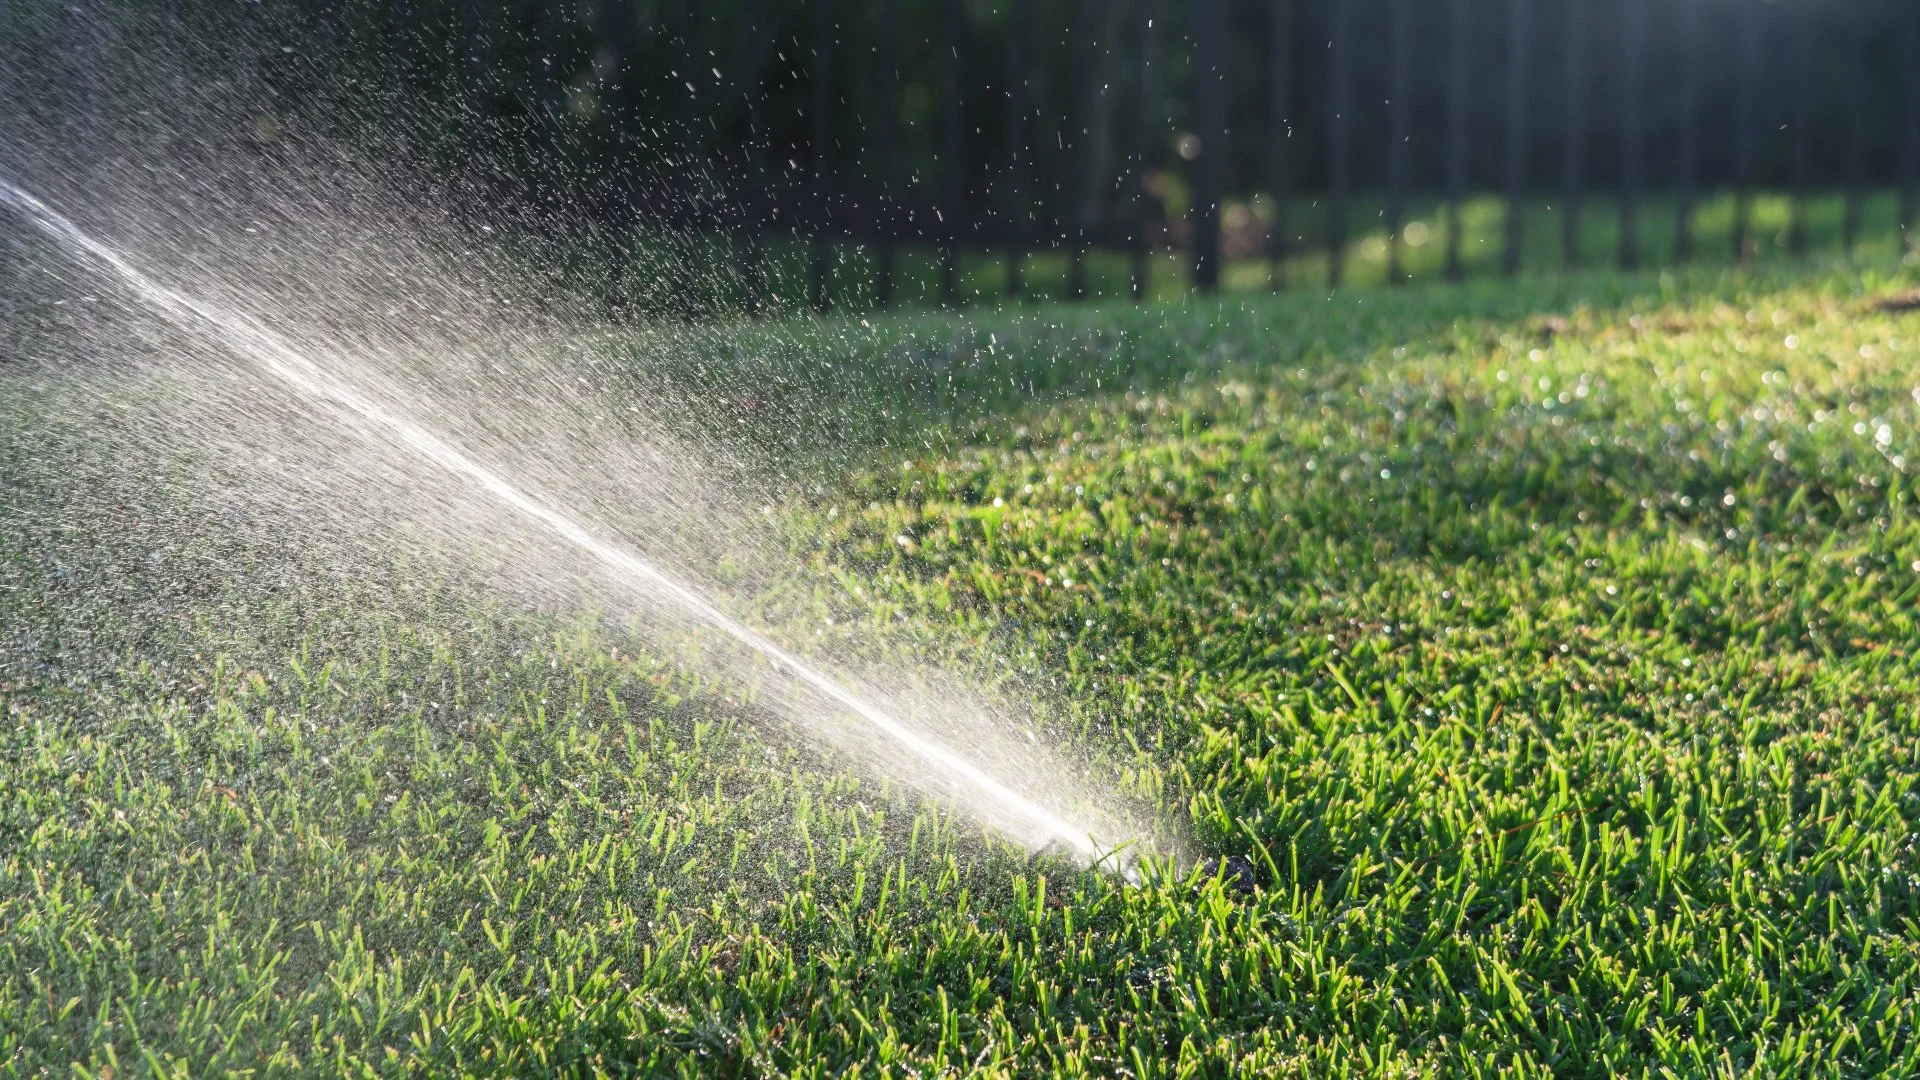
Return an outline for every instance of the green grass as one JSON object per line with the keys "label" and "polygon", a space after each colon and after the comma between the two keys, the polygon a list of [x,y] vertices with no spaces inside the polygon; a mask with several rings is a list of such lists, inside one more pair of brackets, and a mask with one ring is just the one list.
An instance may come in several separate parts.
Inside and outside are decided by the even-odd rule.
{"label": "green grass", "polygon": [[[947,811],[844,768],[601,624],[526,613],[404,565],[356,586],[238,587],[251,554],[167,518],[169,465],[119,460],[44,417],[45,385],[0,380],[0,695],[0,1071],[10,1075],[539,1073],[1234,1075],[1909,1075],[1920,1061],[1920,860],[1916,860],[1920,544],[1913,499],[1920,319],[1871,302],[1916,280],[1882,260],[1865,266],[1563,278],[892,320],[738,330],[747,357],[800,345],[754,372],[768,396],[758,451],[814,471],[818,492],[785,508],[801,560],[863,584],[873,618],[904,619],[954,653],[983,640],[1058,680],[1060,732],[1205,854],[1246,856],[1257,886],[1246,894],[1200,869],[1165,870],[1138,887],[1009,849]],[[147,557],[164,540],[167,563],[231,567],[177,578]],[[103,529],[87,517],[115,496],[128,508]]]}

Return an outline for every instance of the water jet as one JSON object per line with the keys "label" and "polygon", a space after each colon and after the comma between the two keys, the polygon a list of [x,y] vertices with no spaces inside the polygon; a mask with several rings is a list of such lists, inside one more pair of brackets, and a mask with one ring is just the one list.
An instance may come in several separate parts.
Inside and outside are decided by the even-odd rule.
{"label": "water jet", "polygon": [[[635,552],[604,538],[561,508],[540,499],[444,437],[379,402],[252,317],[230,311],[161,283],[134,265],[127,256],[89,234],[35,195],[0,177],[0,203],[30,223],[70,257],[109,273],[121,288],[174,326],[249,362],[300,397],[356,422],[353,427],[463,483],[497,508],[591,559],[637,594],[748,649],[785,677],[821,696],[898,751],[995,809],[997,818],[1017,824],[1047,847],[1059,847],[1090,866],[1112,861],[1125,847],[1109,850],[1097,844],[1088,830],[1020,793],[946,745],[922,733],[764,633],[728,614],[711,598]],[[1131,880],[1130,859],[1116,867]]]}

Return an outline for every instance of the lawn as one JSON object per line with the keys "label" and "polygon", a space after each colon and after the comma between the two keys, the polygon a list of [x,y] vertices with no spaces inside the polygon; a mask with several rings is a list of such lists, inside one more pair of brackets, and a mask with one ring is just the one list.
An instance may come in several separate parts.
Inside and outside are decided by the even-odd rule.
{"label": "lawn", "polygon": [[[1920,462],[1920,314],[1896,302],[1920,277],[1875,255],[1861,262],[1387,288],[722,329],[764,390],[742,448],[808,479],[778,510],[803,570],[861,588],[859,619],[909,624],[943,657],[991,652],[1049,691],[1046,730],[1164,828],[1166,852],[1135,884],[996,840],[967,819],[820,750],[602,619],[516,604],[404,559],[342,577],[194,524],[177,464],[116,454],[45,407],[58,381],[0,371],[0,1073],[65,1075],[682,1073],[736,1075],[1868,1075],[1920,1070],[1920,814],[1919,536],[1909,472]],[[709,363],[687,363],[659,378],[726,381]]]}

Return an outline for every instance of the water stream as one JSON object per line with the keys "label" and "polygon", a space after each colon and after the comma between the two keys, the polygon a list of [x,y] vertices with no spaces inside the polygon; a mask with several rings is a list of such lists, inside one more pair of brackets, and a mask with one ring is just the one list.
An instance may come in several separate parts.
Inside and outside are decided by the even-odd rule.
{"label": "water stream", "polygon": [[165,319],[253,363],[299,395],[362,420],[398,448],[460,479],[492,499],[498,507],[581,551],[639,592],[751,649],[785,674],[861,720],[873,732],[989,803],[1008,820],[1023,823],[1093,864],[1107,857],[1085,830],[1021,795],[947,747],[918,732],[764,635],[723,612],[711,599],[636,554],[599,537],[568,514],[533,497],[450,442],[380,404],[253,319],[214,306],[159,283],[26,190],[0,178],[0,203],[30,222],[70,256],[110,271],[129,292]]}

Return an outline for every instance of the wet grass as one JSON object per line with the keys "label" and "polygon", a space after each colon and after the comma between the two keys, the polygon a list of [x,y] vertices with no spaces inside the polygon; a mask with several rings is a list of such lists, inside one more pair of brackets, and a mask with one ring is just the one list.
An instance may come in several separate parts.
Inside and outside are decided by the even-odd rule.
{"label": "wet grass", "polygon": [[[165,486],[41,423],[8,426],[0,558],[0,1070],[12,1074],[422,1073],[1015,1074],[1867,1075],[1914,1072],[1920,1007],[1916,626],[1920,549],[1913,504],[1920,316],[1876,303],[1916,281],[1885,263],[1740,274],[1580,278],[962,319],[931,316],[793,331],[804,358],[741,407],[777,429],[786,392],[834,398],[848,443],[785,508],[803,557],[862,584],[873,618],[903,619],[950,644],[986,640],[1058,683],[1062,729],[1205,854],[1245,862],[1165,869],[1137,888],[1001,846],[943,810],[854,774],[751,722],[751,711],[597,624],[549,620],[403,568],[344,587],[232,588],[258,557],[137,511],[92,531],[76,510]],[[11,418],[32,417],[31,394],[9,383]]]}

